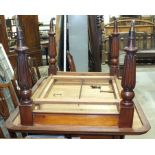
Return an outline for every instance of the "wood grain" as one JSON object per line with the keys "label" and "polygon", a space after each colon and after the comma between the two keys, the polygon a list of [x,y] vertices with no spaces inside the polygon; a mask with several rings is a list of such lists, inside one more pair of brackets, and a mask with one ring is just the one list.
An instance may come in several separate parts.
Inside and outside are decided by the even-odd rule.
{"label": "wood grain", "polygon": [[54,84],[54,79],[51,79],[48,84],[42,92],[43,93],[39,96],[42,98],[42,97],[46,97],[46,96],[52,88]]}
{"label": "wood grain", "polygon": [[103,99],[105,100],[101,99],[87,99],[89,98],[84,99],[86,98],[80,99],[79,100],[77,96],[77,100],[75,97],[75,99],[67,98],[64,99],[64,98],[61,99],[57,98],[50,100],[52,99],[45,98],[47,99],[41,98],[33,100],[34,104],[46,104],[44,103],[55,104],[62,103],[75,104],[75,103],[79,104],[83,103],[84,104],[105,104],[109,105],[118,103],[121,101],[117,99]]}
{"label": "wood grain", "polygon": [[41,55],[40,40],[38,19],[38,15],[18,15],[18,17],[19,23],[23,31],[25,43],[29,48],[29,50],[27,52],[28,55],[32,57],[36,58],[37,62],[38,65],[42,65]]}
{"label": "wood grain", "polygon": [[118,124],[118,116],[104,115],[83,115],[77,114],[79,115],[74,114],[70,115],[62,114],[47,114],[41,113],[43,114],[37,113],[35,113],[34,116],[34,124],[49,125],[49,124],[52,125],[52,124],[57,125],[76,125],[89,126],[87,125],[96,126],[117,126]]}
{"label": "wood grain", "polygon": [[119,114],[119,111],[117,109],[117,105],[111,105],[95,104],[78,104],[59,103],[55,104],[36,104],[33,110],[33,112],[38,113],[61,113],[74,114],[72,113],[81,114]]}
{"label": "wood grain", "polygon": [[5,137],[1,128],[0,129],[0,138],[5,138]]}
{"label": "wood grain", "polygon": [[62,79],[60,80],[65,79],[73,79],[71,80],[78,79],[91,79],[95,80],[96,78],[96,80],[101,79],[112,79],[115,77],[111,76],[93,76],[87,75],[89,76],[85,75],[87,76],[73,76],[69,75],[67,76],[59,75],[61,76],[57,75],[54,75],[53,78],[56,79]]}
{"label": "wood grain", "polygon": [[46,87],[49,82],[50,82],[51,78],[50,76],[46,79],[41,80],[41,84],[40,82],[39,84],[34,92],[32,96],[32,99],[36,98],[41,96],[42,92]]}
{"label": "wood grain", "polygon": [[[150,128],[149,122],[147,120],[139,104],[136,101],[135,106],[135,112],[138,113],[134,115],[134,116],[135,121],[132,122],[135,123],[136,121],[141,122],[139,126],[133,125],[135,127],[133,128],[120,128],[113,126],[109,127],[101,126],[91,126],[67,125],[40,125],[35,124],[32,126],[25,126],[21,125],[20,121],[19,110],[17,107],[15,111],[14,111],[6,122],[6,126],[9,130],[13,131],[34,133],[51,134],[65,134],[84,135],[101,135],[99,136],[106,135],[138,135],[146,133]],[[137,117],[135,117],[135,116],[139,116]]]}
{"label": "wood grain", "polygon": [[109,73],[97,72],[65,72],[59,71],[58,70],[57,75],[61,75],[66,76],[70,75],[74,76],[72,75],[77,76],[87,76],[85,75],[94,76],[109,76],[110,74]]}

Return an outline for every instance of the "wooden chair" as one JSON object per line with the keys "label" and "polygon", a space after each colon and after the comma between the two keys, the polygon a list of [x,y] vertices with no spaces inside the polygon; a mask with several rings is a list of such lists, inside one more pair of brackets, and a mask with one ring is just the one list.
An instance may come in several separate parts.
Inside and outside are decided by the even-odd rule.
{"label": "wooden chair", "polygon": [[10,112],[11,114],[18,105],[19,107],[19,102],[17,98],[13,87],[11,82],[7,82],[9,83],[0,83],[0,120],[1,124],[0,133],[0,138],[9,138],[11,136],[9,132],[7,130],[4,125],[4,123],[8,118],[10,116]]}
{"label": "wooden chair", "polygon": [[37,58],[32,57],[28,57],[28,62],[29,66],[32,79],[32,85],[35,85],[36,83],[41,77],[40,73],[36,59]]}
{"label": "wooden chair", "polygon": [[69,67],[69,71],[74,72],[76,72],[76,69],[73,57],[68,51],[67,54],[67,62]]}

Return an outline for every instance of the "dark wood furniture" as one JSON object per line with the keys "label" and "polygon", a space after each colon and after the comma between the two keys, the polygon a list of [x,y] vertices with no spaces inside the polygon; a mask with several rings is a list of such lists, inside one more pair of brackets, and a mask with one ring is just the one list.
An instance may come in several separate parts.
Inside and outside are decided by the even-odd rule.
{"label": "dark wood furniture", "polygon": [[7,32],[9,43],[8,43],[11,51],[12,49],[12,47],[16,45],[16,37],[17,35],[15,30],[16,28],[16,22],[15,15],[14,17],[10,19],[11,18],[8,18],[4,21],[6,21],[6,26]]}
{"label": "dark wood furniture", "polygon": [[38,65],[36,60],[37,59],[33,57],[32,59],[32,57],[28,57],[28,62],[31,76],[32,80],[32,85],[35,85],[36,83],[41,77]]}
{"label": "dark wood furniture", "polygon": [[10,51],[9,46],[9,42],[8,38],[6,25],[5,16],[4,15],[0,15],[0,41],[2,44],[9,59],[11,64],[13,67],[14,69],[16,65],[16,57],[15,59],[16,56],[14,52],[12,51]]}
{"label": "dark wood furniture", "polygon": [[[42,40],[40,41],[41,49],[43,50],[43,54],[42,52],[43,56],[45,53],[46,59],[46,65],[48,65],[48,51],[49,39],[47,40]],[[43,63],[43,65],[44,65],[44,64]]]}
{"label": "dark wood furniture", "polygon": [[35,57],[38,64],[38,65],[42,65],[41,51],[40,46],[40,42],[39,27],[38,16],[36,15],[18,15],[18,17],[19,23],[23,31],[24,38],[26,46],[30,47],[29,48],[28,53],[29,56],[34,57]]}
{"label": "dark wood furniture", "polygon": [[[16,107],[20,104],[19,103],[15,93],[14,89],[11,83],[12,82],[7,82],[9,83],[0,83],[0,116],[4,119],[2,120],[6,121],[10,115],[9,106],[8,102],[7,104],[9,96],[7,92],[8,91],[10,95],[14,108],[18,108]],[[0,138],[5,138],[5,136],[1,128],[0,129]]]}
{"label": "dark wood furniture", "polygon": [[16,97],[16,95],[11,83],[0,83],[0,96],[1,100],[0,109],[1,117],[2,115],[5,121],[9,116],[9,112],[5,97],[3,90],[4,89],[10,90],[9,91],[9,92],[13,102],[15,108],[19,105],[18,101]]}
{"label": "dark wood furniture", "polygon": [[[154,23],[149,21],[143,20],[137,20],[136,18],[135,22],[136,36],[136,46],[137,46],[139,51],[138,51],[136,55],[137,57],[136,59],[137,63],[154,63],[155,61],[155,33],[154,29],[155,27]],[[123,63],[123,61],[125,53],[123,51],[124,46],[127,44],[128,38],[128,29],[130,24],[128,23],[132,20],[130,19],[126,20],[119,20],[117,21],[118,27],[119,37],[119,41],[120,59],[121,66]],[[105,56],[107,52],[108,62],[110,61],[110,57],[109,56],[111,52],[111,50],[109,44],[111,44],[111,40],[112,36],[111,35],[114,23],[115,22],[108,23],[110,24],[105,25],[105,37],[104,44],[105,50],[104,48]]]}
{"label": "dark wood furniture", "polygon": [[7,54],[9,53],[8,37],[7,34],[6,27],[5,16],[4,15],[0,15],[0,44],[1,42]]}
{"label": "dark wood furniture", "polygon": [[76,68],[73,57],[68,51],[66,55],[67,59],[67,60],[69,71],[74,72],[76,72]]}
{"label": "dark wood furniture", "polygon": [[137,135],[146,133],[151,128],[139,104],[134,101],[134,89],[136,81],[136,62],[135,55],[137,51],[135,40],[135,36],[134,23],[132,23],[129,33],[129,38],[127,47],[125,47],[126,54],[125,59],[125,67],[121,84],[119,79],[117,78],[118,68],[118,61],[114,61],[118,58],[118,43],[116,40],[117,36],[117,29],[115,28],[113,33],[114,39],[112,41],[112,51],[115,53],[112,60],[113,64],[110,75],[105,73],[101,73],[93,72],[95,73],[58,72],[56,64],[56,53],[54,41],[54,34],[52,28],[49,34],[50,42],[49,52],[50,56],[49,76],[41,79],[31,90],[31,82],[29,78],[29,72],[27,58],[25,54],[28,49],[23,43],[21,31],[18,32],[18,44],[16,51],[18,54],[18,78],[21,94],[21,98],[19,107],[12,114],[6,122],[6,126],[10,132],[14,133],[16,130],[24,133],[47,134],[60,134],[67,135],[67,137],[78,136],[82,138],[124,138],[125,135]]}
{"label": "dark wood furniture", "polygon": [[101,47],[101,37],[100,24],[101,21],[100,20],[98,17],[99,16],[93,15],[89,15],[88,18],[88,40],[89,38],[88,43],[89,41],[88,45],[89,51],[88,50],[89,60],[89,71],[92,72],[100,72],[101,70],[101,62],[102,58]]}
{"label": "dark wood furniture", "polygon": [[[155,63],[155,33],[150,34],[142,32],[137,32],[136,35],[136,40],[137,46],[139,50],[136,55],[137,57],[136,62],[140,64],[141,63],[146,63],[144,64],[151,63]],[[122,35],[120,32],[120,50],[119,48],[121,56],[120,59],[120,61],[122,57],[123,58],[124,53],[122,48],[123,44],[125,44],[127,41],[127,35],[126,33],[122,33]],[[121,64],[122,66],[122,61],[120,62]]]}
{"label": "dark wood furniture", "polygon": [[[41,77],[38,65],[35,58],[28,57],[28,64],[30,73],[30,77],[32,82],[32,86],[34,86]],[[18,70],[14,69],[14,76],[12,80],[12,83],[17,96],[20,101],[20,95],[21,97],[20,93],[20,90],[17,79],[17,71]]]}
{"label": "dark wood furniture", "polygon": [[[40,40],[39,31],[38,16],[36,15],[18,15],[18,17],[19,23],[23,31],[25,43],[29,48],[29,49],[27,52],[28,56],[33,57],[35,58],[38,64],[38,65],[42,65],[42,59],[41,55]],[[5,21],[5,17],[1,15],[0,18],[0,31],[1,33],[0,38],[0,42],[2,42],[2,43],[10,61],[14,69],[18,65],[16,64],[17,56],[14,50],[15,47],[11,47],[12,49],[11,51],[9,48],[9,42],[7,34],[7,30]]]}
{"label": "dark wood furniture", "polygon": [[0,138],[5,138],[5,137],[1,128],[0,129]]}

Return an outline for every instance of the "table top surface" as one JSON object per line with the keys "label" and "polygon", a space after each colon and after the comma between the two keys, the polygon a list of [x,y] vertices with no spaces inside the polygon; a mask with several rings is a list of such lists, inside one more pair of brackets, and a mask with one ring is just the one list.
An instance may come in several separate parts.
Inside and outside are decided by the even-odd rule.
{"label": "table top surface", "polygon": [[[33,113],[40,114],[49,114],[49,113],[57,115],[61,117],[63,112],[63,117],[69,120],[68,115],[77,119],[77,115],[85,120],[88,115],[94,119],[100,119],[100,116],[107,115],[106,120],[112,117],[114,124],[105,124],[93,122],[92,124],[88,122],[84,123],[80,121],[80,124],[61,123],[61,121],[56,122],[52,124],[45,124],[47,123],[40,124],[37,122],[37,118],[34,118],[35,122],[32,126],[25,126],[21,125],[20,120],[19,109],[17,108],[10,116],[6,123],[7,128],[14,131],[20,131],[40,133],[49,133],[54,134],[58,133],[63,134],[67,133],[72,134],[107,134],[115,134],[122,135],[127,134],[131,135],[138,134],[142,134],[146,132],[151,128],[140,106],[136,100],[135,105],[133,123],[132,128],[120,128],[114,123],[118,124],[117,123],[117,117],[119,113],[119,103],[121,99],[120,94],[121,88],[120,81],[113,77],[101,74],[96,75],[92,73],[87,75],[82,73],[77,75],[76,72],[74,76],[71,74],[51,76],[41,79],[36,85],[33,90],[32,101],[33,99]],[[58,119],[54,116],[52,116],[52,119]],[[103,123],[105,118],[102,118]],[[43,116],[39,116],[40,118]]]}
{"label": "table top surface", "polygon": [[133,124],[132,128],[119,128],[115,126],[89,126],[83,125],[85,126],[77,125],[56,125],[58,124],[46,125],[35,124],[32,126],[25,126],[21,125],[20,120],[19,110],[18,108],[10,115],[9,119],[5,123],[7,128],[12,131],[25,132],[33,133],[54,134],[97,134],[102,135],[106,134],[123,135],[138,135],[146,133],[150,128],[150,126],[147,120],[143,115],[144,115],[142,110],[139,105],[139,104],[135,103],[136,106],[134,114]]}

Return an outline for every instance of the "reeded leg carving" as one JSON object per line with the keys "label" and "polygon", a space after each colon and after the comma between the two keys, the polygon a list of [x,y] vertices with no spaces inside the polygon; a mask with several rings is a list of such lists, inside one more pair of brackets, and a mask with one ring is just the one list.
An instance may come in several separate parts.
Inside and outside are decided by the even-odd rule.
{"label": "reeded leg carving", "polygon": [[19,107],[21,122],[22,125],[32,125],[33,121],[32,112],[32,105],[31,94],[32,80],[30,75],[30,71],[28,65],[28,61],[26,53],[28,49],[24,44],[24,40],[22,31],[20,27],[18,25],[17,30],[17,48],[15,50],[17,53],[17,76],[18,82],[20,89],[20,103]]}
{"label": "reeded leg carving", "polygon": [[135,40],[136,40],[135,37],[134,22],[132,22],[130,31],[129,32],[128,47],[125,47],[126,57],[125,55],[124,66],[122,81],[121,86],[122,84],[123,89],[121,93],[122,100],[120,103],[120,114],[119,123],[119,127],[132,127],[134,111],[134,104],[133,99],[135,95],[134,91],[132,90],[135,88],[136,78],[136,59],[135,54],[137,51]]}
{"label": "reeded leg carving", "polygon": [[119,66],[118,68],[119,62],[119,36],[117,22],[116,18],[115,17],[114,24],[114,28],[111,39],[111,46],[110,44],[111,48],[110,46],[111,52],[111,59],[110,74],[113,76],[114,75],[118,76],[119,74]]}
{"label": "reeded leg carving", "polygon": [[57,57],[56,51],[56,47],[55,34],[53,26],[53,19],[51,19],[50,24],[49,39],[49,57],[50,55],[49,66],[48,72],[49,76],[50,74],[55,75],[56,75],[57,69],[58,71],[56,64],[56,55]]}

